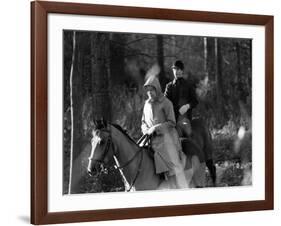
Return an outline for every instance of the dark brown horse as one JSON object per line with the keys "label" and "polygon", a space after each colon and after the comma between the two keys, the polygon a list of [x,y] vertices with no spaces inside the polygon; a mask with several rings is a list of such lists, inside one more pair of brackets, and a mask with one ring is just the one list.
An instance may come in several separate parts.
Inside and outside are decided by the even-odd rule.
{"label": "dark brown horse", "polygon": [[[130,138],[122,128],[116,125],[110,124],[103,122],[93,130],[92,149],[89,159],[88,172],[92,174],[100,170],[104,164],[106,164],[113,158],[117,167],[122,175],[125,187],[129,190],[148,190],[177,188],[202,187],[205,185],[205,162],[200,162],[199,157],[197,154],[188,155],[184,163],[186,166],[186,170],[182,173],[169,178],[169,180],[162,180],[155,172],[154,162],[146,148],[138,146],[132,138]],[[197,140],[198,144],[198,147],[190,146],[191,153],[195,153],[196,148],[205,147],[205,143],[206,139],[205,135],[201,135],[201,138]],[[203,131],[194,129],[194,131],[202,132]],[[186,142],[186,147],[189,145]]]}
{"label": "dark brown horse", "polygon": [[183,140],[182,145],[183,150],[187,156],[197,155],[199,157],[200,161],[201,162],[205,162],[208,169],[210,173],[214,187],[216,184],[216,168],[213,162],[213,152],[214,150],[211,135],[203,119],[199,118],[196,118],[191,121],[192,130],[192,134],[193,132],[192,138]]}

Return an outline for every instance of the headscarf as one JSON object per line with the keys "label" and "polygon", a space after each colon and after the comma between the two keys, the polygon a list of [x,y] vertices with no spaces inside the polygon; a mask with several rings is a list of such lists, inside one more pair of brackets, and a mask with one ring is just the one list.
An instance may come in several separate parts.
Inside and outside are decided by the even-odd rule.
{"label": "headscarf", "polygon": [[148,86],[151,86],[155,88],[156,92],[156,100],[158,101],[162,101],[164,97],[164,95],[163,95],[160,83],[157,77],[155,76],[153,76],[148,78],[144,85],[144,88]]}

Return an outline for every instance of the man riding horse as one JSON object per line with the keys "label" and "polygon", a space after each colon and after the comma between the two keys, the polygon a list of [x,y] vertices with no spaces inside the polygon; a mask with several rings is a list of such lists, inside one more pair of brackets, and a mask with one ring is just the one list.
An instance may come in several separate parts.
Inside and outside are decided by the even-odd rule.
{"label": "man riding horse", "polygon": [[192,109],[197,106],[198,102],[196,95],[194,86],[188,78],[188,74],[184,75],[184,65],[181,60],[176,60],[172,66],[173,73],[174,77],[174,80],[166,85],[165,94],[164,94],[173,104],[175,115],[177,122],[177,128],[178,132],[181,137],[187,137],[191,136],[192,131],[191,127],[192,113]]}
{"label": "man riding horse", "polygon": [[[193,143],[195,147],[197,143],[193,141],[192,136],[192,111],[198,104],[197,96],[196,95],[195,86],[188,77],[188,73],[184,74],[184,65],[182,61],[176,60],[172,66],[173,74],[174,76],[174,80],[167,84],[164,95],[172,102],[177,122],[176,127],[180,137],[188,138],[189,142]],[[211,171],[215,171],[211,153],[210,151],[205,151],[204,154],[205,161],[207,166]],[[185,153],[189,150],[183,150]],[[212,173],[215,175],[215,172]],[[212,179],[215,181],[215,178]]]}

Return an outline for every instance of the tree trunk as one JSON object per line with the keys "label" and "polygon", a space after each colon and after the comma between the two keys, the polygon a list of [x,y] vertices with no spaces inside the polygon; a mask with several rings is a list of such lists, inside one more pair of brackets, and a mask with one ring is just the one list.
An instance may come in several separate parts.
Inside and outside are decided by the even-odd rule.
{"label": "tree trunk", "polygon": [[249,66],[250,70],[249,75],[247,80],[247,84],[248,90],[252,90],[252,40],[250,40],[249,43],[249,60],[250,58]]}
{"label": "tree trunk", "polygon": [[125,48],[124,46],[126,41],[125,38],[124,34],[114,33],[111,35],[110,50],[110,78],[114,84],[123,84],[126,79],[125,70]]}
{"label": "tree trunk", "polygon": [[92,84],[92,89],[93,95],[92,99],[93,113],[93,117],[97,119],[103,118],[107,120],[111,120],[111,113],[109,93],[109,77],[110,73],[109,68],[109,34],[105,33],[91,33],[91,62]]}
{"label": "tree trunk", "polygon": [[72,64],[70,74],[70,93],[71,125],[71,133],[70,168],[70,172],[68,193],[71,194],[75,193],[79,193],[79,182],[82,176],[81,169],[81,164],[77,161],[77,157],[78,157],[81,151],[82,126],[81,108],[82,102],[81,93],[82,85],[81,81],[82,65],[82,60],[83,54],[81,48],[81,34],[77,33],[74,30],[73,35],[73,49]]}
{"label": "tree trunk", "polygon": [[159,80],[162,90],[165,90],[166,83],[168,82],[166,76],[165,78],[165,73],[164,68],[165,70],[164,63],[164,56],[163,41],[163,37],[162,35],[158,35],[156,36],[157,44],[157,61],[160,68],[159,79]]}
{"label": "tree trunk", "polygon": [[216,78],[216,64],[215,47],[215,40],[216,39],[207,37],[206,39],[208,40],[206,42],[207,46],[207,69],[208,75],[210,80],[214,81]]}
{"label": "tree trunk", "polygon": [[247,86],[248,79],[242,77],[246,76],[242,74],[242,68],[243,66],[241,60],[241,48],[239,42],[236,42],[236,46],[237,62],[237,86],[236,91],[238,94],[238,102],[240,109],[240,117],[241,117],[245,120],[246,120],[248,125],[251,125],[251,118],[247,108],[247,98],[249,94],[248,92],[249,88]]}
{"label": "tree trunk", "polygon": [[237,62],[237,88],[238,96],[239,100],[243,102],[245,105],[247,102],[247,98],[249,94],[246,92],[247,88],[247,84],[246,83],[248,82],[246,78],[243,78],[242,69],[242,65],[243,67],[241,60],[241,48],[239,42],[236,42],[236,46]]}
{"label": "tree trunk", "polygon": [[203,52],[204,58],[204,72],[207,72],[208,70],[208,51],[207,47],[208,45],[207,40],[208,42],[207,37],[205,37],[203,38],[204,48]]}
{"label": "tree trunk", "polygon": [[226,113],[224,107],[224,94],[223,90],[222,73],[222,55],[221,44],[221,40],[217,38],[215,38],[215,48],[216,70],[216,92],[217,104],[219,112],[221,122],[223,122],[226,117]]}
{"label": "tree trunk", "polygon": [[240,100],[243,94],[242,93],[242,83],[241,66],[241,59],[240,46],[238,42],[236,42],[235,45],[236,49],[237,61],[237,87],[238,97]]}
{"label": "tree trunk", "polygon": [[91,52],[89,47],[90,45],[90,33],[88,32],[83,32],[82,35],[83,42],[81,43],[82,47],[83,53],[82,63],[81,64],[83,69],[82,78],[82,88],[81,93],[83,93],[83,101],[91,95],[91,91],[92,85],[91,87],[91,82],[92,76],[91,78],[90,62]]}

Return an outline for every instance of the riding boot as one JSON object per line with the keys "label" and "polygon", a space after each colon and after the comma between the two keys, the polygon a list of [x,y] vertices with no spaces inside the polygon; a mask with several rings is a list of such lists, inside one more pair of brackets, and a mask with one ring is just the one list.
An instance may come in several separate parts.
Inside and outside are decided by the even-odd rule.
{"label": "riding boot", "polygon": [[162,172],[164,173],[160,173],[159,176],[161,180],[168,180],[168,177],[166,172]]}
{"label": "riding boot", "polygon": [[161,180],[165,180],[165,173],[160,173],[159,175]]}
{"label": "riding boot", "polygon": [[216,185],[216,168],[214,164],[212,159],[210,159],[206,161],[207,169],[208,167],[212,180],[213,184]]}

